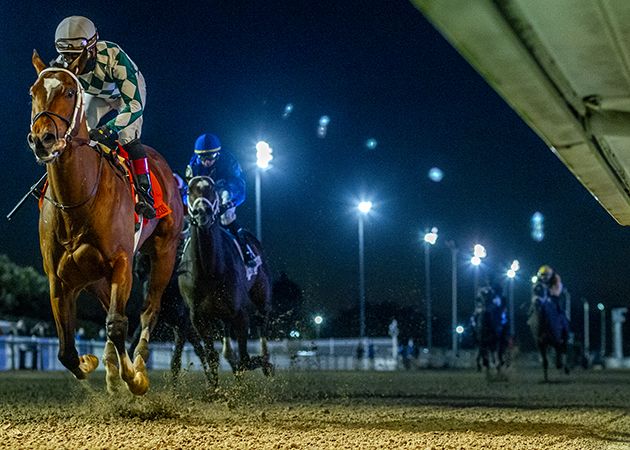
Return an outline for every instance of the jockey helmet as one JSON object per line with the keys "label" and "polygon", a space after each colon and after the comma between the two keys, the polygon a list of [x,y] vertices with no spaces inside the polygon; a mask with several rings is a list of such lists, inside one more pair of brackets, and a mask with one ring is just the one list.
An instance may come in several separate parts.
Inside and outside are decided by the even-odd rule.
{"label": "jockey helmet", "polygon": [[538,279],[545,283],[547,283],[550,281],[554,274],[554,270],[548,265],[544,265],[539,268],[537,275]]}
{"label": "jockey helmet", "polygon": [[207,133],[198,137],[195,143],[194,149],[194,153],[199,156],[202,161],[207,159],[213,160],[219,157],[221,148],[221,144],[219,138],[215,135]]}
{"label": "jockey helmet", "polygon": [[58,26],[55,33],[55,46],[58,52],[62,54],[67,53],[80,53],[85,49],[91,50],[97,42],[98,36],[97,30],[93,22],[87,18],[82,16],[71,16],[62,20]]}

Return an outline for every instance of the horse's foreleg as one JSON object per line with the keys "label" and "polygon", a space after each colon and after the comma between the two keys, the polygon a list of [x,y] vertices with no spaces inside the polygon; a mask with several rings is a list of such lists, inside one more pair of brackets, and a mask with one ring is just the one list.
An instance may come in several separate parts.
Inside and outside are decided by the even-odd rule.
{"label": "horse's foreleg", "polygon": [[232,324],[234,330],[236,335],[239,353],[239,371],[250,370],[260,367],[262,358],[260,357],[254,359],[250,358],[247,347],[249,323],[248,318],[242,311]]}
{"label": "horse's foreleg", "polygon": [[112,342],[118,356],[119,370],[120,375],[130,391],[135,395],[144,395],[148,389],[149,382],[144,360],[140,357],[136,358],[133,365],[128,355],[125,346],[128,329],[128,319],[125,314],[126,304],[130,293],[132,276],[131,267],[127,257],[123,255],[117,258],[113,266],[110,302],[106,323],[108,340]]}
{"label": "horse's foreleg", "polygon": [[208,370],[205,372],[208,382],[212,388],[218,388],[218,377],[219,355],[214,346],[213,325],[206,322],[202,319],[196,318],[199,316],[193,316],[192,319],[194,327],[197,332],[198,336],[200,336],[204,343],[204,351],[205,359],[208,365]]}
{"label": "horse's foreleg", "polygon": [[74,374],[77,379],[83,379],[98,366],[98,358],[90,354],[79,356],[76,348],[74,335],[76,326],[76,300],[77,294],[74,290],[65,289],[60,280],[55,277],[51,277],[50,281],[50,297],[51,305],[59,340],[59,347],[58,358],[63,365]]}
{"label": "horse's foreleg", "polygon": [[239,364],[236,358],[231,345],[231,339],[229,334],[226,329],[226,333],[223,338],[223,355],[230,365],[234,374],[239,370]]}
{"label": "horse's foreleg", "polygon": [[122,386],[122,382],[119,369],[118,356],[115,346],[111,340],[107,340],[104,350],[103,359],[103,364],[105,365],[106,373],[106,381],[107,389],[110,394],[117,394]]}
{"label": "horse's foreleg", "polygon": [[544,381],[548,383],[548,366],[547,349],[546,345],[540,343],[539,348],[541,354],[543,366],[544,376]]}

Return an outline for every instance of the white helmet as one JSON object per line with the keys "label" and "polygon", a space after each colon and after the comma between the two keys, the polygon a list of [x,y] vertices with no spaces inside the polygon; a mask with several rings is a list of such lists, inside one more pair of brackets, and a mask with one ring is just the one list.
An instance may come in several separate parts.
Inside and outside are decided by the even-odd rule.
{"label": "white helmet", "polygon": [[55,33],[55,47],[59,53],[79,53],[85,48],[89,49],[95,45],[98,38],[97,30],[93,22],[87,18],[82,16],[71,16],[64,19],[58,26]]}

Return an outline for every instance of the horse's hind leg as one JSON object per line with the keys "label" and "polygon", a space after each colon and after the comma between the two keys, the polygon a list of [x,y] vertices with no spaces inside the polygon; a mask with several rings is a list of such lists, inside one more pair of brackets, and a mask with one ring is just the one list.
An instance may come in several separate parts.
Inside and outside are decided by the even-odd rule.
{"label": "horse's hind leg", "polygon": [[156,324],[160,308],[161,297],[169,282],[173,271],[175,261],[177,246],[175,242],[170,245],[170,241],[160,236],[155,236],[153,239],[154,250],[151,255],[151,261],[150,278],[142,312],[140,318],[141,334],[139,342],[134,351],[134,360],[140,355],[144,361],[148,361],[149,349],[148,345],[150,337],[150,333]]}
{"label": "horse's hind leg", "polygon": [[176,384],[181,370],[181,366],[182,354],[186,339],[182,329],[177,326],[173,327],[175,344],[170,366],[171,370],[172,380],[173,384]]}
{"label": "horse's hind leg", "polygon": [[259,329],[261,349],[261,366],[265,376],[269,376],[273,374],[274,368],[270,361],[268,346],[267,341],[268,333],[269,315],[271,311],[271,293],[270,288],[271,284],[268,274],[265,272],[258,276],[257,281],[250,291],[250,297],[257,309],[261,322]]}
{"label": "horse's hind leg", "polygon": [[98,366],[98,358],[90,354],[79,356],[75,344],[74,334],[76,326],[76,301],[77,293],[64,287],[61,281],[55,277],[50,277],[50,300],[59,340],[59,349],[58,358],[63,365],[74,374],[77,379],[83,379]]}

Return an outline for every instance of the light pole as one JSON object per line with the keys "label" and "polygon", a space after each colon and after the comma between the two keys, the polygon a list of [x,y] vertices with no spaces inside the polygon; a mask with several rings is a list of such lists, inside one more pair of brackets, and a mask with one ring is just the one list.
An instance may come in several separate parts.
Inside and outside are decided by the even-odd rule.
{"label": "light pole", "polygon": [[261,208],[261,173],[270,167],[270,163],[273,158],[272,152],[273,151],[269,144],[264,141],[259,141],[256,145],[256,149],[257,165],[255,181],[256,211],[256,237],[260,243],[262,240],[262,231]]}
{"label": "light pole", "polygon": [[479,244],[475,244],[473,250],[473,255],[470,261],[473,266],[475,271],[474,274],[474,295],[473,299],[476,298],[478,289],[479,279],[478,281],[479,275],[479,267],[481,263],[483,258],[487,256],[486,250],[484,246]]}
{"label": "light pole", "polygon": [[456,356],[459,356],[459,344],[461,341],[462,334],[465,332],[464,327],[460,325],[458,325],[455,329],[455,330],[457,337],[457,341]]}
{"label": "light pole", "polygon": [[606,306],[599,302],[597,306],[600,312],[600,359],[603,361],[605,357],[606,349],[606,316],[605,307]]}
{"label": "light pole", "polygon": [[434,226],[431,230],[426,232],[424,236],[425,250],[424,254],[425,258],[425,267],[426,311],[426,317],[427,327],[426,331],[427,335],[427,349],[430,351],[432,347],[432,302],[431,297],[430,274],[430,248],[437,242],[438,236],[438,229]]}
{"label": "light pole", "polygon": [[320,315],[316,315],[313,319],[313,320],[315,324],[316,334],[316,338],[319,339],[320,337],[320,331],[321,325],[323,322],[323,317]]}
{"label": "light pole", "polygon": [[457,257],[458,249],[455,244],[455,242],[451,240],[446,243],[451,251],[452,273],[452,318],[451,324],[452,346],[453,355],[457,355],[457,343],[458,339],[457,326],[457,317],[458,313],[457,306]]}
{"label": "light pole", "polygon": [[589,324],[590,326],[589,319],[590,307],[589,302],[585,299],[583,299],[584,321],[584,357],[586,358],[586,362],[588,365],[590,358],[590,329]]}
{"label": "light pole", "polygon": [[514,260],[511,265],[506,274],[509,280],[509,326],[510,336],[513,337],[515,333],[514,312],[514,281],[516,274],[520,268],[520,264],[518,260]]}
{"label": "light pole", "polygon": [[356,206],[359,212],[358,219],[358,229],[359,251],[359,285],[360,315],[359,319],[360,323],[360,337],[362,342],[366,335],[365,310],[365,284],[364,261],[364,217],[369,213],[373,206],[371,201],[362,201]]}

